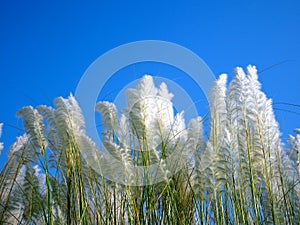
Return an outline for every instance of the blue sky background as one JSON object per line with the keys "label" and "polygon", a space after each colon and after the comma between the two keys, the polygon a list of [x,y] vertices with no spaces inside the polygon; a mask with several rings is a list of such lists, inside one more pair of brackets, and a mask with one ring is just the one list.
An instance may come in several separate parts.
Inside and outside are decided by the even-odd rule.
{"label": "blue sky background", "polygon": [[[282,102],[300,104],[300,2],[296,0],[266,0],[190,1],[159,1],[155,0],[149,1],[57,1],[32,1],[8,1],[0,0],[0,11],[0,122],[4,123],[3,134],[0,140],[4,143],[6,150],[14,141],[16,136],[22,134],[22,121],[15,116],[17,110],[26,105],[52,104],[54,98],[60,96],[67,97],[70,92],[75,92],[78,82],[90,64],[103,53],[122,44],[134,41],[152,39],[173,42],[188,48],[200,56],[215,74],[227,73],[232,77],[233,69],[237,66],[245,67],[249,64],[255,64],[260,72],[264,70],[260,75],[260,80],[267,95],[276,103]],[[164,65],[156,63],[145,65],[137,65],[126,68],[120,72],[123,76],[118,76],[107,85],[102,97],[106,100],[111,100],[123,83],[119,78],[136,79],[146,73],[163,76],[167,75],[182,84],[189,84],[183,74]],[[273,107],[281,109],[275,111],[284,138],[300,125],[300,115],[281,110],[286,110],[300,113],[300,108],[277,104]],[[195,101],[203,102],[204,109],[207,105],[201,96],[197,98],[198,90],[189,89]],[[0,159],[0,167],[6,158],[3,152]],[[265,70],[275,64],[285,61],[284,63]]]}

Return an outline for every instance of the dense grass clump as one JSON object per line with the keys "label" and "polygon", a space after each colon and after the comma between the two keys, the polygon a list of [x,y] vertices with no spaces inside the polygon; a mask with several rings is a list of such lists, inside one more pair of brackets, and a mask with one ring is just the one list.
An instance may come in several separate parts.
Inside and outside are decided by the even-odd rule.
{"label": "dense grass clump", "polygon": [[282,224],[300,224],[300,187],[299,166],[300,132],[296,131],[296,137],[291,136],[288,150],[284,149],[280,136],[279,128],[274,116],[271,100],[261,91],[255,67],[249,66],[246,75],[241,68],[237,68],[233,80],[227,86],[227,75],[221,75],[212,88],[209,99],[210,115],[209,137],[203,137],[201,117],[194,118],[186,125],[183,112],[174,115],[171,94],[163,82],[159,87],[155,87],[152,77],[144,76],[135,89],[127,89],[127,106],[119,117],[115,104],[108,102],[101,102],[96,105],[96,110],[102,115],[103,127],[102,139],[103,149],[98,151],[94,142],[86,135],[84,119],[81,110],[73,96],[66,99],[60,97],[55,100],[55,108],[45,106],[33,107],[25,107],[16,114],[23,118],[25,134],[17,139],[8,152],[8,159],[0,175],[0,224],[108,224]]}

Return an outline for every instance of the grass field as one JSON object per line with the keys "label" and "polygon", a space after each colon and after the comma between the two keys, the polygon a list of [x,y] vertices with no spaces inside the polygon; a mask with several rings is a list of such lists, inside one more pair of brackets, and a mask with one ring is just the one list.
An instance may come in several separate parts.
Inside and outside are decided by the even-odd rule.
{"label": "grass field", "polygon": [[[297,129],[295,137],[290,137],[289,146],[284,146],[280,138],[279,126],[275,119],[272,107],[272,101],[261,91],[255,67],[249,66],[245,74],[241,68],[237,68],[235,78],[227,85],[227,75],[221,75],[212,88],[209,100],[210,118],[195,118],[186,122],[182,112],[174,115],[171,95],[165,84],[155,87],[151,76],[143,77],[136,88],[127,90],[127,107],[120,116],[114,103],[100,102],[95,109],[101,114],[103,127],[102,142],[106,151],[96,151],[95,143],[86,134],[83,116],[74,96],[55,98],[55,108],[44,106],[22,108],[17,115],[23,118],[25,134],[19,137],[8,151],[9,157],[0,175],[0,224],[85,224],[158,224],[283,224],[300,224],[300,168],[299,164],[300,134]],[[208,137],[204,137],[202,122],[209,119]]]}

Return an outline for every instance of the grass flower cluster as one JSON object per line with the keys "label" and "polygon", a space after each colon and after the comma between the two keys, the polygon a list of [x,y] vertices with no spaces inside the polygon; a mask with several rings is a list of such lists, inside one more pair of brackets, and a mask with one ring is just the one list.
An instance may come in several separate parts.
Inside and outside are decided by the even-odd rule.
{"label": "grass flower cluster", "polygon": [[241,68],[237,68],[233,80],[227,85],[227,77],[224,73],[216,80],[209,97],[210,116],[208,136],[204,137],[201,117],[194,118],[186,123],[184,119],[184,112],[174,113],[171,94],[164,83],[156,87],[151,76],[144,76],[135,89],[127,89],[127,106],[120,114],[114,104],[109,102],[99,102],[95,107],[102,117],[103,130],[102,137],[103,149],[95,152],[96,144],[87,136],[83,115],[78,104],[73,96],[55,99],[55,107],[41,106],[34,108],[30,106],[20,110],[17,115],[23,118],[25,134],[19,137],[8,151],[8,159],[0,175],[0,224],[62,224],[73,225],[106,224],[126,224],[145,225],[176,224],[181,225],[202,224],[300,224],[300,153],[300,131],[296,129],[296,136],[290,136],[289,149],[285,148],[280,138],[279,126],[275,119],[271,100],[262,92],[255,67],[248,66],[246,74]]}

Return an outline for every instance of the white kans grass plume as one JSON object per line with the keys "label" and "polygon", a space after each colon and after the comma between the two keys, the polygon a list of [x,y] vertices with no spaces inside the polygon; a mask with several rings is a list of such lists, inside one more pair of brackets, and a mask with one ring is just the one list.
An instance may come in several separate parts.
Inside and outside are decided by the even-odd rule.
{"label": "white kans grass plume", "polygon": [[44,129],[44,125],[42,117],[38,112],[38,110],[33,108],[32,106],[28,106],[23,108],[17,112],[17,116],[23,118],[23,122],[25,130],[25,131],[31,138],[32,145],[37,147],[40,148],[47,142],[45,142]]}
{"label": "white kans grass plume", "polygon": [[[142,78],[136,87],[126,91],[127,105],[122,111],[110,102],[98,102],[95,109],[101,114],[103,127],[102,140],[104,149],[98,150],[96,145],[86,134],[84,118],[78,104],[72,94],[67,99],[60,97],[55,100],[55,107],[41,106],[34,108],[30,106],[20,110],[17,115],[22,116],[26,133],[18,138],[8,152],[9,159],[0,175],[0,224],[4,222],[18,224],[186,224],[300,224],[300,173],[299,169],[300,131],[295,129],[296,135],[289,138],[289,148],[287,152],[280,138],[279,125],[276,121],[272,106],[272,101],[262,92],[256,68],[248,65],[246,73],[242,68],[236,68],[233,80],[227,86],[227,75],[223,74],[216,80],[209,95],[210,117],[209,128],[202,128],[202,117],[193,118],[186,124],[183,112],[174,113],[172,101],[173,96],[164,82],[156,87],[152,77],[147,75]],[[209,131],[206,139],[203,134],[205,129]]]}
{"label": "white kans grass plume", "polygon": [[174,119],[173,106],[171,100],[173,95],[169,93],[166,85],[162,83],[159,89],[154,86],[153,77],[145,75],[138,84],[136,89],[128,89],[126,93],[127,99],[127,106],[124,110],[124,113],[130,123],[132,128],[134,129],[133,132],[136,136],[140,144],[146,144],[141,139],[147,137],[147,146],[140,146],[140,148],[153,149],[163,141],[161,138],[171,136],[170,138],[173,138],[172,134],[170,134],[170,130],[175,129],[174,125]]}
{"label": "white kans grass plume", "polygon": [[[173,156],[173,162],[164,160],[173,153],[179,154],[183,154],[183,147],[186,143],[187,137],[187,133],[183,116],[183,111],[174,116],[173,105],[171,101],[173,94],[169,93],[166,84],[162,83],[159,88],[155,87],[152,76],[146,75],[140,81],[135,89],[128,89],[126,93],[127,97],[127,105],[119,119],[117,116],[117,111],[116,107],[113,103],[105,102],[99,102],[96,106],[96,110],[101,113],[104,128],[103,135],[103,143],[107,151],[116,159],[120,160],[119,164],[122,162],[125,174],[121,175],[128,181],[141,176],[141,182],[152,183],[161,178],[166,179],[168,174],[172,174],[169,170],[175,170],[175,165],[179,166],[180,160],[182,160],[180,156]],[[158,165],[158,171],[151,167],[152,163]],[[149,167],[150,169],[141,170],[141,166],[145,168]],[[180,158],[176,162],[176,157]]]}
{"label": "white kans grass plume", "polygon": [[16,138],[17,139],[15,143],[11,146],[8,152],[9,159],[10,158],[14,158],[14,161],[19,162],[17,161],[25,160],[23,161],[29,160],[36,157],[34,155],[39,153],[32,151],[25,151],[27,146],[29,142],[29,135],[27,134],[23,134],[23,135]]}
{"label": "white kans grass plume", "polygon": [[298,173],[300,173],[300,129],[296,129],[294,130],[296,134],[295,136],[290,135],[289,138],[290,151],[289,152],[290,157],[293,161],[294,164],[298,166]]}

